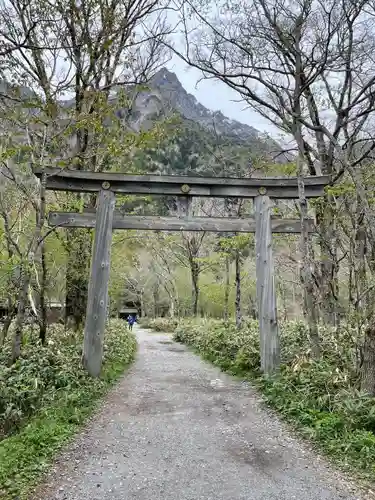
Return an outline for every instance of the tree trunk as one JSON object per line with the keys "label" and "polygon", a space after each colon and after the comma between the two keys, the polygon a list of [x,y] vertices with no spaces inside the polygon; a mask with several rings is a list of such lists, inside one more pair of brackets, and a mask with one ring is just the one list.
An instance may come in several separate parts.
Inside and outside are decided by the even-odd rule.
{"label": "tree trunk", "polygon": [[139,295],[140,309],[140,317],[143,317],[145,315],[144,302],[144,292],[145,291],[141,290]]}
{"label": "tree trunk", "polygon": [[256,300],[255,301],[251,295],[249,298],[249,313],[250,317],[254,319],[254,320],[258,319],[257,305]]}
{"label": "tree trunk", "polygon": [[235,273],[236,295],[235,299],[236,321],[236,325],[237,329],[240,329],[242,325],[241,301],[241,262],[240,251],[236,248],[235,261]]}
{"label": "tree trunk", "polygon": [[45,344],[47,331],[47,314],[46,297],[47,275],[47,270],[45,250],[45,245],[43,241],[41,244],[41,269],[40,292],[40,314],[39,333],[39,337],[43,345]]}
{"label": "tree trunk", "polygon": [[370,305],[369,298],[366,293],[367,287],[366,259],[367,245],[366,230],[364,226],[364,218],[360,213],[357,219],[357,227],[355,237],[355,270],[356,292],[356,300],[355,302],[357,314],[363,318],[367,316],[368,306]]}
{"label": "tree trunk", "polygon": [[224,321],[228,321],[229,315],[229,305],[230,283],[230,264],[229,255],[227,254],[225,258],[225,279],[224,300]]}
{"label": "tree trunk", "polygon": [[[304,174],[304,144],[302,132],[301,123],[295,119],[294,124],[294,135],[297,142],[299,153],[297,159],[298,191],[300,210],[301,233],[300,242],[300,246],[301,260],[300,277],[303,289],[304,305],[305,314],[307,318],[312,355],[315,359],[320,357],[320,342],[318,330],[318,312],[314,287],[312,267],[313,269],[312,248],[311,240],[307,229],[306,220],[308,217],[308,207],[305,193]],[[301,61],[299,57],[296,61],[296,70],[297,74],[294,101],[296,116],[301,116],[300,94],[299,94],[301,86],[300,75]]]}
{"label": "tree trunk", "polygon": [[9,297],[8,299],[8,313],[3,323],[0,340],[0,347],[3,345],[6,339],[13,319],[15,315],[15,309],[11,299]]}
{"label": "tree trunk", "polygon": [[[1,336],[0,341],[0,346],[3,345],[7,337],[10,326],[15,315],[17,309],[15,299],[17,287],[19,291],[19,282],[17,285],[13,270],[13,272],[8,278],[6,283],[7,293],[7,304],[8,314],[3,324]],[[12,244],[8,217],[6,213],[3,213],[4,231],[5,239],[7,247],[8,258],[10,262],[14,254]]]}
{"label": "tree trunk", "polygon": [[327,195],[317,209],[316,214],[316,218],[318,229],[320,236],[321,269],[320,278],[320,301],[322,318],[325,324],[334,326],[336,325],[337,309],[338,287],[338,264],[336,243],[335,236],[335,227],[334,214],[332,208],[333,201],[331,197]]}
{"label": "tree trunk", "polygon": [[169,313],[171,319],[172,317],[172,320],[175,316],[175,303],[173,297],[170,297],[170,306]]}
{"label": "tree trunk", "polygon": [[68,258],[66,274],[66,297],[65,320],[65,324],[67,328],[72,328],[76,331],[82,327],[86,312],[87,304],[88,282],[88,276],[91,247],[91,235],[86,229],[70,229],[67,234],[67,238]]}
{"label": "tree trunk", "polygon": [[361,378],[361,389],[366,392],[370,394],[371,396],[375,396],[375,320],[373,315],[373,317],[365,331],[365,335],[363,351],[363,360]]}
{"label": "tree trunk", "polygon": [[307,217],[307,202],[304,191],[304,185],[302,175],[300,175],[298,179],[299,189],[299,199],[301,214],[301,249],[302,263],[300,272],[301,282],[303,287],[304,309],[307,320],[312,354],[314,358],[320,358],[320,341],[318,331],[318,313],[315,295],[313,278],[312,274],[311,249],[311,241],[308,234],[305,222]]}
{"label": "tree trunk", "polygon": [[192,289],[192,310],[193,316],[197,316],[198,314],[199,291],[199,266],[196,261],[193,258],[191,261],[191,267]]}
{"label": "tree trunk", "polygon": [[180,317],[181,313],[179,297],[178,292],[175,286],[174,302],[175,304],[175,310],[177,317]]}
{"label": "tree trunk", "polygon": [[153,288],[153,292],[154,310],[154,318],[158,317],[159,310],[158,306],[159,298],[159,291],[158,286],[156,286]]}
{"label": "tree trunk", "polygon": [[16,319],[15,330],[13,338],[12,351],[12,364],[19,358],[21,353],[22,337],[23,329],[25,318],[25,314],[30,278],[29,274],[24,268],[23,264],[20,271],[20,287],[18,299],[17,312]]}

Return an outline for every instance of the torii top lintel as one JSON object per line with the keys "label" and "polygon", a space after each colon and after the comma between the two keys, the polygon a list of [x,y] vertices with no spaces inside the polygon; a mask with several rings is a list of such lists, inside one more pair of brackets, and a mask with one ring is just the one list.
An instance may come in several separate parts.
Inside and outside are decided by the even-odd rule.
{"label": "torii top lintel", "polygon": [[[248,198],[253,198],[259,195],[266,195],[272,198],[291,199],[298,199],[298,179],[294,177],[237,178],[223,177],[204,177],[145,175],[135,175],[116,173],[80,171],[67,169],[48,168],[44,170],[47,177],[46,185],[47,189],[54,190],[82,192],[98,192],[104,189],[109,189],[116,193],[122,194],[192,196],[225,198],[229,197]],[[312,176],[304,178],[305,190],[305,197],[310,198],[319,197],[324,194],[324,187],[330,184],[330,176]],[[41,178],[43,170],[39,169],[34,169],[35,176]]]}

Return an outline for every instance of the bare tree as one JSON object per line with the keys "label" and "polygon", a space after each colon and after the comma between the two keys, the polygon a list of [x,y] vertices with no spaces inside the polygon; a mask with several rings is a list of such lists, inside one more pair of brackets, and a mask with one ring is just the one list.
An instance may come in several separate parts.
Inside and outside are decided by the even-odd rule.
{"label": "bare tree", "polygon": [[174,261],[170,246],[171,245],[166,245],[166,240],[159,232],[150,239],[148,244],[150,252],[151,252],[155,259],[153,270],[153,272],[157,274],[164,289],[168,296],[170,305],[169,310],[170,317],[174,319],[175,313],[179,314],[179,295],[175,277],[174,274]]}
{"label": "bare tree", "polygon": [[[222,5],[218,5],[216,11],[205,14],[205,9],[198,9],[198,3],[188,2],[181,6],[183,31],[185,36],[185,51],[174,49],[187,63],[202,70],[206,78],[217,78],[235,90],[248,105],[264,116],[281,130],[296,140],[295,119],[295,91],[299,77],[301,81],[298,97],[300,112],[296,119],[301,125],[302,139],[298,146],[307,164],[311,175],[326,173],[339,176],[346,172],[354,174],[355,167],[372,155],[373,146],[370,123],[373,115],[373,85],[375,81],[371,71],[373,54],[373,39],[365,33],[368,24],[363,18],[368,2],[351,3],[345,0],[333,0],[326,2],[305,0],[286,5],[276,0],[261,0],[250,2],[229,2],[231,15],[220,14]],[[321,225],[327,225],[327,206],[321,216]],[[321,246],[326,246],[329,234]],[[330,270],[324,270],[323,276],[328,275]],[[362,192],[365,205],[366,196]]]}
{"label": "bare tree", "polygon": [[[375,78],[373,73],[375,40],[372,28],[375,12],[372,2],[364,0],[357,2],[346,0],[304,0],[286,3],[276,0],[230,1],[207,5],[199,0],[188,0],[180,4],[182,34],[185,40],[184,47],[174,47],[174,51],[188,64],[202,70],[204,77],[218,79],[237,92],[244,102],[267,119],[293,141],[299,157],[310,175],[329,174],[333,182],[344,179],[354,184],[365,225],[366,239],[373,248],[375,241],[375,215],[371,195],[367,189],[369,172],[367,165],[372,161],[374,148]],[[314,273],[321,294],[320,302],[325,322],[334,323],[337,315],[339,255],[337,245],[337,198],[328,189],[327,195],[315,208],[321,248],[320,269]],[[375,392],[375,366],[370,381],[365,383],[365,389]],[[367,256],[368,266],[374,274],[373,257]],[[370,326],[366,334],[374,337],[375,327]],[[368,324],[373,325],[375,315],[371,311]],[[367,347],[373,343],[366,341]]]}
{"label": "bare tree", "polygon": [[[40,339],[44,343],[46,339],[47,317],[45,300],[46,278],[46,266],[44,246],[45,239],[48,234],[44,229],[46,210],[46,202],[45,175],[42,176],[42,181],[38,184],[35,180],[31,184],[28,177],[23,173],[18,172],[14,163],[8,160],[2,162],[2,167],[0,175],[4,187],[0,201],[0,215],[3,220],[9,257],[15,257],[17,276],[17,299],[15,303],[9,294],[8,299],[10,318],[16,313],[16,325],[13,340],[12,360],[14,361],[20,356],[22,337],[26,309],[28,300],[34,313],[38,320],[40,329]],[[35,218],[35,224],[28,230],[27,225],[27,219],[21,235],[19,231],[14,232],[14,226],[21,223],[21,211],[16,211],[16,217],[9,216],[13,212],[12,208],[17,207],[18,202],[22,208],[22,212],[28,211],[29,215],[33,214]],[[31,290],[31,280],[34,275],[39,288],[39,298],[38,311],[34,303]],[[7,191],[7,187],[13,194],[11,205],[7,207],[4,201],[4,195]],[[40,278],[36,264],[38,263],[41,270]]]}
{"label": "bare tree", "polygon": [[[165,12],[169,3],[155,0],[134,0],[126,3],[116,0],[109,3],[104,1],[84,2],[78,7],[74,2],[35,0],[28,2],[21,0],[0,3],[0,37],[7,45],[7,55],[0,54],[0,69],[7,80],[30,89],[34,106],[41,122],[54,124],[49,132],[51,163],[64,167],[97,171],[112,168],[111,162],[116,163],[115,157],[121,155],[118,150],[123,145],[130,146],[126,140],[118,140],[114,149],[115,139],[127,134],[126,119],[116,120],[116,107],[130,109],[136,85],[146,83],[151,75],[165,62],[167,55],[165,48],[161,43],[171,31],[166,22]],[[66,246],[69,254],[66,282],[66,310],[68,322],[78,327],[82,322],[86,308],[88,260],[91,243],[90,233],[81,229],[68,232]],[[81,195],[69,198],[69,203],[79,207],[94,206],[95,200],[91,197]],[[64,141],[56,141],[52,129],[57,129],[60,133],[64,132]],[[122,98],[119,86],[125,90]],[[114,127],[115,121],[120,127]]]}
{"label": "bare tree", "polygon": [[[242,325],[241,289],[241,270],[243,258],[244,255],[248,254],[249,248],[245,250],[249,245],[248,237],[244,237],[235,233],[229,235],[223,240],[221,245],[226,251],[226,284],[229,285],[229,268],[230,258],[234,259],[235,267],[235,309],[236,325],[239,330]],[[244,200],[240,199],[225,199],[225,204],[224,211],[228,217],[242,217],[244,205]],[[226,286],[225,293],[225,316],[227,320],[228,299],[229,291]]]}

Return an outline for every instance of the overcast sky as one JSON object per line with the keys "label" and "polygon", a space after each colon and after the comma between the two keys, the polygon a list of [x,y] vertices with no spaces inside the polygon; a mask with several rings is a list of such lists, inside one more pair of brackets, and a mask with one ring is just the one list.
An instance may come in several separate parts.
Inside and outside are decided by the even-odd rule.
{"label": "overcast sky", "polygon": [[221,82],[215,82],[212,80],[197,83],[201,76],[200,72],[194,68],[190,68],[175,55],[167,65],[169,70],[175,73],[187,92],[194,95],[201,104],[213,111],[220,110],[224,115],[228,117],[250,125],[262,132],[266,132],[272,136],[277,137],[279,133],[275,127],[269,124],[267,120],[250,109],[245,107],[244,103],[234,102],[239,98],[237,93]]}

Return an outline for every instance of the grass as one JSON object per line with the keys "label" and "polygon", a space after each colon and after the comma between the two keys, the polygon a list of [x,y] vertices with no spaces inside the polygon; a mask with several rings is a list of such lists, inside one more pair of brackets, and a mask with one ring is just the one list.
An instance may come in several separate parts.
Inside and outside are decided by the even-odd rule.
{"label": "grass", "polygon": [[[93,379],[86,375],[79,365],[79,354],[69,361],[74,365],[78,363],[73,370],[67,368],[66,372],[70,371],[70,375],[67,379],[64,370],[60,370],[58,380],[61,387],[57,388],[56,384],[45,388],[40,406],[35,412],[21,420],[0,442],[0,495],[4,500],[29,498],[30,492],[36,484],[41,475],[48,470],[57,451],[74,436],[97,407],[102,397],[121,375],[134,358],[136,347],[135,337],[129,333],[124,322],[112,321],[109,326],[106,337],[105,355],[102,376],[97,379]],[[71,353],[72,341],[66,343],[66,351]],[[74,348],[80,343],[81,337],[73,341]],[[64,350],[64,342],[59,345],[59,354]],[[60,379],[68,380],[67,384],[62,384]]]}

